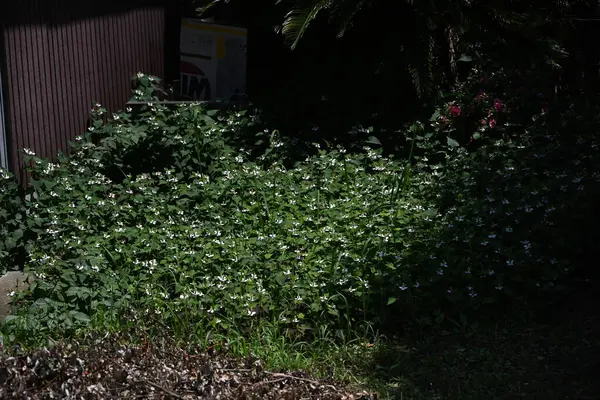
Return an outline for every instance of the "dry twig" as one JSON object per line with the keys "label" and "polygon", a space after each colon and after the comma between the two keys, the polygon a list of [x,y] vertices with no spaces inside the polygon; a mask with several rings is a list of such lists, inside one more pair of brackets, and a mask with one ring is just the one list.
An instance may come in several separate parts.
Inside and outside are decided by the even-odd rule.
{"label": "dry twig", "polygon": [[154,387],[160,390],[177,399],[183,400],[184,398],[176,393],[158,384],[148,380],[145,380],[145,382]]}

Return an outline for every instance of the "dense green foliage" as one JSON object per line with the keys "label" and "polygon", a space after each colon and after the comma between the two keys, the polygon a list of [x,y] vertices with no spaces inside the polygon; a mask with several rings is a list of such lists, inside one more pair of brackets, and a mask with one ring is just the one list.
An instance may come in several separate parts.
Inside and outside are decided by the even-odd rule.
{"label": "dense green foliage", "polygon": [[[479,145],[469,151],[451,137],[446,124],[441,128],[436,116],[448,112],[445,105],[428,124],[415,124],[407,134],[414,144],[410,160],[382,156],[375,138],[364,148],[350,152],[340,147],[320,148],[293,166],[286,166],[287,150],[294,147],[276,131],[258,132],[259,118],[248,110],[215,111],[196,105],[170,109],[154,104],[134,116],[127,111],[108,118],[101,107],[94,108],[94,125],[74,143],[72,155],[55,163],[29,156],[34,178],[24,210],[8,223],[24,225],[22,236],[35,237],[26,248],[29,258],[25,268],[37,278],[28,292],[20,294],[21,313],[8,319],[4,329],[17,337],[64,332],[86,325],[94,315],[116,318],[129,315],[169,326],[199,326],[208,331],[246,330],[265,321],[304,335],[319,327],[344,329],[366,323],[381,327],[404,318],[424,321],[435,315],[473,310],[482,305],[529,297],[555,287],[557,280],[571,271],[576,255],[582,250],[584,234],[575,232],[596,200],[599,180],[597,142],[587,134],[598,118],[583,120],[570,110],[551,121],[545,113],[525,130],[505,122],[494,134],[480,137]],[[140,77],[144,90],[135,93],[141,98],[152,98],[153,78]],[[462,104],[452,103],[450,115]]]}
{"label": "dense green foliage", "polygon": [[22,263],[27,241],[27,234],[25,208],[22,203],[18,184],[14,181],[14,176],[7,171],[0,169],[0,274],[4,274],[8,270],[14,269]]}

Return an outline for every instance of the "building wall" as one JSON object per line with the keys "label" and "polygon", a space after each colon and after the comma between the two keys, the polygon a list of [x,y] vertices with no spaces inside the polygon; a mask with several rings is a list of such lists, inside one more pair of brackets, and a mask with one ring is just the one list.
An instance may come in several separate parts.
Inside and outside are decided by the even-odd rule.
{"label": "building wall", "polygon": [[[0,74],[0,168],[8,169],[9,165],[7,147],[8,147],[6,127],[5,120],[4,116],[5,104],[3,96],[3,85],[2,74]],[[2,64],[2,54],[0,54],[0,67]]]}
{"label": "building wall", "polygon": [[112,111],[124,108],[126,102],[131,96],[131,79],[138,71],[163,77],[165,65],[165,8],[157,2],[145,3],[138,1],[126,8],[128,1],[115,2],[94,0],[78,1],[76,10],[71,0],[18,0],[14,6],[0,6],[12,8],[1,21],[4,59],[5,102],[11,170],[21,179],[25,179],[21,150],[26,147],[43,157],[54,158],[60,150],[68,154],[69,142],[85,130],[93,102],[98,102]]}

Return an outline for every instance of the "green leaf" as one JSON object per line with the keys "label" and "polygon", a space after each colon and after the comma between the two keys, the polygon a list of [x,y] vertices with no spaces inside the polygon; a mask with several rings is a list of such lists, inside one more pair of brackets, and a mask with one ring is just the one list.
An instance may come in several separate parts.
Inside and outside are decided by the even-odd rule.
{"label": "green leaf", "polygon": [[286,281],[286,277],[281,273],[277,273],[275,276],[275,279],[278,284],[283,285],[284,285]]}
{"label": "green leaf", "polygon": [[16,241],[22,238],[24,234],[23,230],[22,229],[18,229],[14,231],[13,235],[13,239]]}
{"label": "green leaf", "polygon": [[368,140],[366,140],[366,143],[378,145],[380,145],[382,144],[378,138],[374,136],[370,136]]}
{"label": "green leaf", "polygon": [[15,248],[17,244],[16,241],[11,238],[7,238],[5,241],[5,246],[6,250],[10,251],[14,249]]}
{"label": "green leaf", "polygon": [[216,121],[212,118],[209,116],[208,115],[204,116],[204,118],[205,121],[208,126],[212,126],[216,125]]}
{"label": "green leaf", "polygon": [[337,317],[338,315],[339,317],[339,313],[337,309],[330,308],[326,311],[328,311],[328,313],[332,315]]}
{"label": "green leaf", "polygon": [[396,302],[397,300],[398,299],[394,297],[390,297],[387,302],[387,305],[390,305]]}
{"label": "green leaf", "polygon": [[453,147],[459,147],[460,145],[456,140],[449,137],[447,137],[447,142],[448,146]]}
{"label": "green leaf", "polygon": [[75,319],[81,322],[87,323],[90,322],[90,318],[84,313],[77,311],[70,311],[69,314],[71,316]]}
{"label": "green leaf", "polygon": [[8,315],[1,320],[3,324],[9,323],[9,322],[17,319],[18,317],[19,316],[12,315]]}
{"label": "green leaf", "polygon": [[425,210],[423,214],[428,217],[433,217],[437,215],[438,211],[437,209],[433,208],[431,209]]}

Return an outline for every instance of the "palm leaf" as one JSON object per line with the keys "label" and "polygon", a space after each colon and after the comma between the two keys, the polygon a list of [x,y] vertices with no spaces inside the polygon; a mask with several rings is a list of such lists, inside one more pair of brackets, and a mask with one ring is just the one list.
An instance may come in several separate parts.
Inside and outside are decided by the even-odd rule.
{"label": "palm leaf", "polygon": [[281,31],[285,38],[290,44],[291,49],[295,49],[298,43],[305,33],[309,26],[321,11],[332,6],[332,0],[320,0],[308,7],[294,8],[287,13],[283,22]]}
{"label": "palm leaf", "polygon": [[[222,2],[223,0],[210,0],[208,1],[202,1],[204,4],[196,8],[196,13],[200,16],[202,16],[209,11],[218,4]],[[225,3],[229,3],[229,0],[224,0]],[[197,1],[193,1],[194,4]]]}

